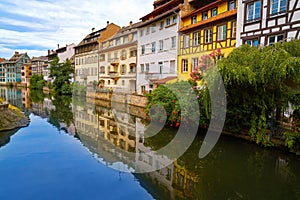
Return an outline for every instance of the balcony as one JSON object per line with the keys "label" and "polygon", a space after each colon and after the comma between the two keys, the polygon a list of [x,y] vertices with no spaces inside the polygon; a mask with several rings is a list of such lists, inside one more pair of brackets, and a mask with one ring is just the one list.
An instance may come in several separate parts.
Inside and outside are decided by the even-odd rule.
{"label": "balcony", "polygon": [[113,66],[118,66],[120,61],[119,62],[119,58],[111,58],[107,61]]}
{"label": "balcony", "polygon": [[112,72],[109,72],[110,77],[112,78],[116,78],[120,76],[120,74],[119,73],[115,71],[110,71]]}
{"label": "balcony", "polygon": [[162,75],[163,74],[157,73],[149,73],[149,72],[145,74],[147,76],[145,77],[146,79],[147,80],[153,81],[161,79]]}

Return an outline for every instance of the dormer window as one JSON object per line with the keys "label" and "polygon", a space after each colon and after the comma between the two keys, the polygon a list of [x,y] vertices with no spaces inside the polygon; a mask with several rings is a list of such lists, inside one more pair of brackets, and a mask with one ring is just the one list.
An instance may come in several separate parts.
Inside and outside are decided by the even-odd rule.
{"label": "dormer window", "polygon": [[194,24],[197,22],[197,16],[192,16],[191,19],[191,23]]}
{"label": "dormer window", "polygon": [[229,4],[228,8],[230,9],[228,9],[229,11],[235,9],[236,8],[236,4],[235,1],[230,1]]}
{"label": "dormer window", "polygon": [[202,15],[202,20],[204,20],[208,19],[208,12],[204,12]]}
{"label": "dormer window", "polygon": [[212,17],[217,16],[217,8],[213,8],[215,9],[212,9],[211,13],[212,11]]}

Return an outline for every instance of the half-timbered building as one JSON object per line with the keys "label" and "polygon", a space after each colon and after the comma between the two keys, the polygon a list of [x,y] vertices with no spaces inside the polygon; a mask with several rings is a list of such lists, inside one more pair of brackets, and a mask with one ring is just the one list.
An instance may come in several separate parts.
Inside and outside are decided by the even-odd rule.
{"label": "half-timbered building", "polygon": [[180,80],[184,80],[188,79],[191,71],[197,66],[198,66],[199,60],[204,54],[209,54],[214,50],[221,49],[225,56],[226,56],[234,49],[236,44],[237,6],[235,0],[218,0],[214,1],[208,1],[204,2],[192,1],[185,1],[185,5],[181,12],[181,24],[179,42],[178,71],[178,77]]}
{"label": "half-timbered building", "polygon": [[260,46],[269,45],[277,42],[300,38],[300,0],[239,0],[238,16],[237,25],[238,23],[237,32],[237,46],[244,44],[248,44],[254,46]]}

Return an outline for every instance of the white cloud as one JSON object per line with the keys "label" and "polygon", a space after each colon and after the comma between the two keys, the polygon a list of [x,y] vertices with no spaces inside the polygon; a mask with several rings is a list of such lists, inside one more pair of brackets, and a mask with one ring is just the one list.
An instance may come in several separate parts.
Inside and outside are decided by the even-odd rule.
{"label": "white cloud", "polygon": [[[7,26],[0,28],[0,57],[10,57],[16,49],[13,46],[24,46],[28,47],[32,46],[34,49],[39,45],[42,50],[23,49],[18,50],[34,54],[29,56],[36,56],[47,53],[47,49],[55,49],[57,44],[63,45],[73,43],[77,44],[90,32],[93,27],[100,29],[106,27],[106,20],[121,26],[129,25],[129,21],[138,22],[141,17],[145,15],[153,9],[153,0],[86,0],[88,1],[74,0],[57,1],[51,0],[46,1],[30,0],[25,1],[19,0],[9,1],[5,0],[0,2],[0,10],[10,14],[6,16],[0,15],[0,24]],[[14,26],[14,30],[7,30],[9,26]],[[15,29],[20,26],[23,30]],[[9,49],[5,48],[2,46],[8,46]]]}

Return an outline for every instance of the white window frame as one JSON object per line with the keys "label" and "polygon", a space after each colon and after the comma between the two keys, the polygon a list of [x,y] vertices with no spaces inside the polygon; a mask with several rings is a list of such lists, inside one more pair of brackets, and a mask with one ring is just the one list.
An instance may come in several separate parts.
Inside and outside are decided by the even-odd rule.
{"label": "white window frame", "polygon": [[182,59],[182,71],[183,73],[188,72],[188,59]]}
{"label": "white window frame", "polygon": [[227,26],[228,25],[224,24],[217,27],[217,40],[220,41],[226,40],[227,36]]}
{"label": "white window frame", "polygon": [[[246,15],[247,22],[250,22],[258,20],[261,18],[261,8],[262,10],[261,5],[262,7],[261,2],[260,0],[256,1],[255,1],[247,4],[247,12],[246,10],[247,17]],[[257,8],[258,4],[256,3],[259,3],[259,8]],[[251,15],[249,14],[252,13]],[[252,5],[252,9],[251,7]]]}
{"label": "white window frame", "polygon": [[188,34],[186,35],[184,35],[183,38],[183,48],[188,48],[190,45],[190,35]]}
{"label": "white window frame", "polygon": [[[276,35],[272,35],[268,37],[268,45],[271,45],[275,43],[284,41],[285,37],[285,35],[283,34],[280,34]],[[274,37],[275,41],[271,43],[270,42],[270,38],[271,38]],[[284,38],[282,40],[278,40],[278,37],[281,36]]]}
{"label": "white window frame", "polygon": [[164,41],[163,40],[159,40],[159,50],[162,51],[164,50]]}
{"label": "white window frame", "polygon": [[[270,14],[273,15],[277,15],[283,13],[285,13],[287,10],[287,1],[289,0],[271,0],[270,3]],[[283,10],[280,9],[284,8],[283,9]]]}
{"label": "white window frame", "polygon": [[200,32],[195,32],[197,33],[193,33],[193,46],[199,46],[200,44],[200,35],[201,37]]}
{"label": "white window frame", "polygon": [[205,44],[212,43],[212,28],[204,30],[205,34],[205,39],[204,37],[205,40],[205,42],[204,40]]}

